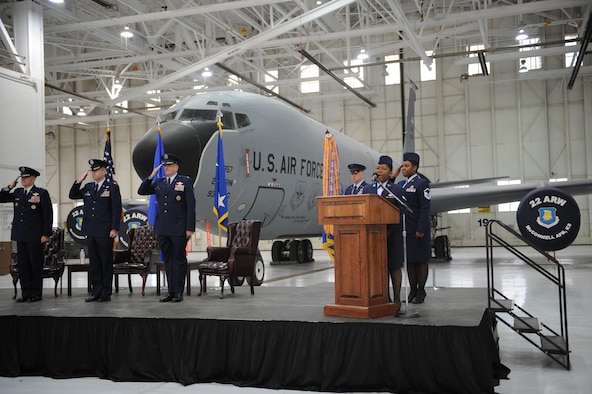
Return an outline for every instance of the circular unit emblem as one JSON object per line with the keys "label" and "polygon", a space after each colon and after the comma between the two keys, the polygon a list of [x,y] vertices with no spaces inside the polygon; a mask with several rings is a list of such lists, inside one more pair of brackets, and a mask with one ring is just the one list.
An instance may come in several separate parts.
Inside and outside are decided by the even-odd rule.
{"label": "circular unit emblem", "polygon": [[551,187],[536,188],[524,196],[520,202],[517,212],[517,221],[521,234],[529,241],[540,249],[547,251],[554,251],[563,249],[570,245],[576,238],[580,227],[580,210],[574,198],[559,189]]}
{"label": "circular unit emblem", "polygon": [[120,225],[119,234],[119,241],[122,248],[127,249],[129,245],[129,239],[127,231],[132,228],[137,228],[146,225],[148,217],[147,213],[148,211],[148,207],[137,207],[128,210],[124,212],[122,221]]}
{"label": "circular unit emblem", "polygon": [[78,206],[71,210],[67,218],[66,224],[68,232],[72,239],[78,243],[82,245],[86,246],[86,235],[82,233],[82,226],[84,214],[84,210],[83,206]]}

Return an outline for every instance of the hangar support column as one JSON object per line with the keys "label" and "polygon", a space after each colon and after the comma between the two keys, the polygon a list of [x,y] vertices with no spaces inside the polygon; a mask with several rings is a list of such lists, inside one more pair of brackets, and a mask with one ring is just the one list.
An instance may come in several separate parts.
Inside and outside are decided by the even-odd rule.
{"label": "hangar support column", "polygon": [[[18,175],[18,167],[24,165],[38,169],[42,174],[37,180],[38,185],[44,187],[46,183],[45,164],[44,60],[43,19],[41,6],[31,1],[15,2],[13,19],[14,23],[13,36],[15,50],[24,59],[25,67],[17,71],[9,69],[0,69],[0,119],[2,119],[2,133],[0,133],[0,187],[7,185]],[[8,204],[0,204],[0,241],[10,241],[10,224],[12,220],[12,206]]]}

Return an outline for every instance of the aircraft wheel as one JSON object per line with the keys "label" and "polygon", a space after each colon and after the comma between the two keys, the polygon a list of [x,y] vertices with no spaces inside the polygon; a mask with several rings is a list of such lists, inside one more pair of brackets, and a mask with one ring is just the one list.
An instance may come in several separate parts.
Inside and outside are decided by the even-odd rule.
{"label": "aircraft wheel", "polygon": [[252,280],[254,286],[260,286],[263,282],[265,273],[265,269],[264,262],[258,250],[257,261],[256,259],[254,270],[253,277],[246,277],[247,281],[250,285]]}
{"label": "aircraft wheel", "polygon": [[313,261],[313,249],[312,242],[308,239],[306,239],[302,241],[304,247],[305,261],[308,262]]}
{"label": "aircraft wheel", "polygon": [[239,277],[232,277],[231,279],[234,286],[241,286],[244,284],[245,278],[246,277],[241,276]]}
{"label": "aircraft wheel", "polygon": [[305,260],[305,253],[304,246],[303,242],[302,242],[298,240],[294,240],[290,245],[290,260],[297,261],[299,264],[304,262]]}
{"label": "aircraft wheel", "polygon": [[298,258],[298,250],[300,246],[300,241],[298,240],[294,240],[290,243],[289,250],[289,259],[293,261],[296,261]]}
{"label": "aircraft wheel", "polygon": [[284,245],[284,242],[280,241],[274,241],[272,245],[272,249],[271,251],[272,257],[272,261],[273,261],[277,262],[282,261]]}

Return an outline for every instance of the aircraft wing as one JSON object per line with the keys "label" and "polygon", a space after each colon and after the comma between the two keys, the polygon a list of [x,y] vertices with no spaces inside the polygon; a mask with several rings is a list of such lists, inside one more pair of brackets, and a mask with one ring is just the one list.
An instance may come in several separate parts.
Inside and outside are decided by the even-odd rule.
{"label": "aircraft wing", "polygon": [[431,190],[431,213],[445,212],[451,210],[483,206],[487,206],[496,204],[516,201],[520,201],[525,194],[536,188],[547,186],[560,189],[564,192],[573,196],[587,194],[592,194],[592,179],[585,180],[576,180],[560,182],[548,183],[508,185],[502,186],[478,186],[466,188],[436,188]]}
{"label": "aircraft wing", "polygon": [[505,176],[503,177],[483,178],[477,179],[465,180],[445,182],[441,182],[431,183],[430,186],[431,189],[451,187],[464,186],[469,186],[478,184],[489,183],[500,180],[508,179],[509,177]]}

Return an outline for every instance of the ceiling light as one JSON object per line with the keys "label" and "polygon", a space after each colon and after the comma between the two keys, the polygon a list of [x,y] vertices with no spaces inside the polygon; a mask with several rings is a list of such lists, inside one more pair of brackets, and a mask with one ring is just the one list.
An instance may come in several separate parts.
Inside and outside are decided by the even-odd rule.
{"label": "ceiling light", "polygon": [[525,64],[525,59],[521,59],[520,64],[521,62],[521,65],[519,69],[519,73],[524,73],[528,72],[528,69]]}
{"label": "ceiling light", "polygon": [[360,60],[364,60],[368,58],[369,56],[366,52],[364,48],[363,47],[360,51],[360,52],[357,57]]}
{"label": "ceiling light", "polygon": [[121,89],[123,87],[119,79],[115,79],[113,83],[112,87],[114,90],[117,89]]}
{"label": "ceiling light", "polygon": [[526,34],[526,33],[522,24],[522,22],[519,27],[518,33],[515,38],[516,40],[520,41],[524,40],[528,38],[528,34]]}
{"label": "ceiling light", "polygon": [[206,67],[202,73],[202,77],[206,77],[204,78],[211,77],[213,75],[211,71]]}
{"label": "ceiling light", "polygon": [[128,38],[134,37],[132,36],[134,35],[133,33],[130,29],[129,26],[125,26],[123,31],[120,33],[121,37]]}
{"label": "ceiling light", "polygon": [[80,107],[79,111],[77,112],[77,116],[86,116],[86,113],[83,107]]}
{"label": "ceiling light", "polygon": [[64,0],[48,0],[53,3],[60,4],[64,3]]}

